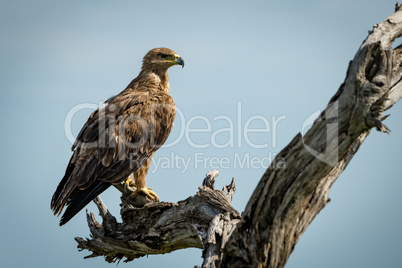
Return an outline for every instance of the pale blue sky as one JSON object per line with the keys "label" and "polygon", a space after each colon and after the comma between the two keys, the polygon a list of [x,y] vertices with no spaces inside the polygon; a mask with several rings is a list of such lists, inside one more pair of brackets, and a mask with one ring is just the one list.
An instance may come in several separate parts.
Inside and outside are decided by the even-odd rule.
{"label": "pale blue sky", "polygon": [[[234,198],[234,207],[241,212],[264,171],[264,162],[284,147],[299,132],[308,116],[324,107],[343,81],[348,63],[373,25],[393,13],[395,0],[347,1],[213,1],[1,1],[0,81],[2,90],[1,106],[2,184],[0,190],[2,221],[0,230],[0,267],[116,267],[100,258],[84,260],[88,252],[77,252],[74,236],[89,236],[84,210],[65,226],[58,227],[59,218],[53,216],[49,207],[51,197],[64,172],[71,154],[71,145],[65,133],[65,119],[71,109],[81,104],[94,105],[118,93],[138,74],[142,57],[151,48],[163,46],[173,49],[185,59],[185,68],[170,68],[171,92],[185,119],[177,121],[169,142],[174,142],[185,126],[204,128],[208,126],[201,117],[211,122],[211,131],[185,135],[173,146],[161,149],[154,158],[165,166],[153,166],[147,182],[163,201],[175,202],[194,194],[206,173],[214,167],[210,157],[227,158],[229,163],[222,166],[216,184],[220,188],[235,176],[238,190]],[[390,136],[373,131],[330,192],[331,201],[317,217],[300,240],[290,258],[287,267],[399,267],[402,262],[401,172],[400,168],[402,124],[402,109],[399,103],[388,112],[392,114],[386,122],[392,131]],[[188,249],[160,256],[151,256],[126,264],[121,262],[118,267],[191,267],[201,263],[201,249]],[[245,123],[254,116],[266,119],[270,127],[270,132],[244,134]],[[111,188],[101,196],[113,214],[119,216],[119,193]],[[212,142],[222,145],[231,139],[228,132],[212,135],[220,129],[230,127],[229,122],[216,116],[224,116],[234,122],[233,147],[217,148]],[[77,133],[91,111],[86,109],[75,114],[72,121],[73,135]],[[264,161],[262,165],[247,168],[238,165],[246,158]],[[175,157],[189,160],[189,167],[170,165]],[[264,121],[256,119],[247,127],[263,129]],[[255,148],[251,143],[261,145],[268,143],[268,148]],[[206,144],[205,148],[195,148],[194,144]],[[97,212],[91,203],[87,209]],[[274,121],[281,119],[274,130]]]}

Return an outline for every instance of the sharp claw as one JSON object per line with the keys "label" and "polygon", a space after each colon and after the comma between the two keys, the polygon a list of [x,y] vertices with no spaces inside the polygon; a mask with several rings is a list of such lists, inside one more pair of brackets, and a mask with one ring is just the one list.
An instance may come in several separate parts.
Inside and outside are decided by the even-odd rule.
{"label": "sharp claw", "polygon": [[124,189],[126,190],[128,188],[132,188],[136,189],[135,183],[134,182],[132,178],[132,176],[129,176],[124,182]]}
{"label": "sharp claw", "polygon": [[160,200],[156,193],[151,190],[151,188],[139,188],[135,190],[135,191],[131,196],[133,197],[139,194],[140,193],[144,194],[147,197],[151,200],[157,202]]}

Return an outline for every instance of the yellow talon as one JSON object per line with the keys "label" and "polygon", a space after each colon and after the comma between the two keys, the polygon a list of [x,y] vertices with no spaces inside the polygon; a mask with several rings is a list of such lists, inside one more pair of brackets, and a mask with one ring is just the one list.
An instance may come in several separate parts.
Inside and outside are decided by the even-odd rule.
{"label": "yellow talon", "polygon": [[134,182],[133,180],[133,176],[131,173],[130,177],[129,175],[125,181],[124,180],[125,186],[124,184],[125,188],[127,187],[136,188],[134,189],[138,188],[136,187]]}
{"label": "yellow talon", "polygon": [[131,194],[131,197],[133,197],[139,194],[140,193],[142,193],[151,200],[156,201],[154,202],[159,202],[160,199],[159,198],[155,192],[150,189],[152,188],[147,187],[145,188],[137,188],[134,193]]}

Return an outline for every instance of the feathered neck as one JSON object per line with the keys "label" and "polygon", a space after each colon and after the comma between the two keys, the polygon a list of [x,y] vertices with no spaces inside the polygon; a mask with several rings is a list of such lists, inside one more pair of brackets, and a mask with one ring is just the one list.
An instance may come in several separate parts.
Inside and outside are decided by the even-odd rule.
{"label": "feathered neck", "polygon": [[167,94],[169,94],[170,87],[169,82],[169,77],[167,71],[167,69],[157,68],[142,68],[141,72],[140,73],[137,78],[132,81],[135,82],[140,86],[144,86],[155,89],[164,91]]}

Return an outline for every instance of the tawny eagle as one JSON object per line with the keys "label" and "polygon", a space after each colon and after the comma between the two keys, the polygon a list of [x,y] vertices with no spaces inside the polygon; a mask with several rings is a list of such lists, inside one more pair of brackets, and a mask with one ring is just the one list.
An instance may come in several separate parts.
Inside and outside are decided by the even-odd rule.
{"label": "tawny eagle", "polygon": [[134,184],[137,193],[141,192],[152,199],[159,201],[158,197],[150,188],[146,188],[146,177],[153,155],[166,141],[172,129],[175,116],[175,105],[173,99],[169,94],[170,85],[167,71],[169,67],[176,65],[184,65],[184,60],[173,51],[167,48],[156,48],[151,50],[144,56],[141,70],[138,76],[119,94],[109,99],[89,116],[72,147],[73,153],[63,178],[59,184],[51,200],[51,208],[55,215],[60,214],[65,206],[67,207],[60,221],[60,225],[65,224],[93,199],[113,184],[120,183],[126,180],[128,184],[132,173],[134,174]]}

